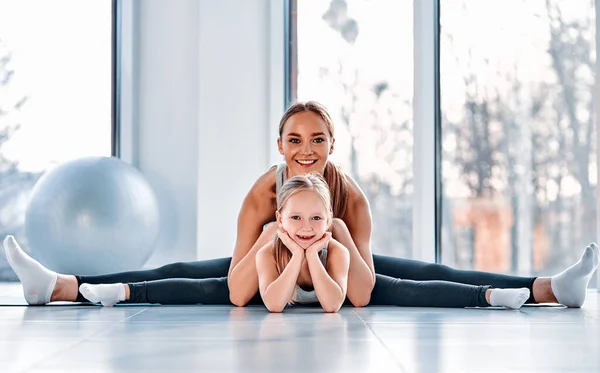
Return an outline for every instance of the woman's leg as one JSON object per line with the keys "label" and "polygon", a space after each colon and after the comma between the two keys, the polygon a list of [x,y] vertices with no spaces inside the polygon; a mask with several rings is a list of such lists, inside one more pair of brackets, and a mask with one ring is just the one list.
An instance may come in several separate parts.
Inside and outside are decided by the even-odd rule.
{"label": "woman's leg", "polygon": [[375,284],[369,305],[390,305],[410,307],[438,307],[455,308],[474,307],[503,306],[509,308],[520,308],[529,295],[529,289],[491,289],[491,286],[481,285],[472,285],[443,281],[423,281],[405,280],[377,274]]}
{"label": "woman's leg", "polygon": [[572,307],[580,307],[584,302],[588,282],[598,265],[600,256],[598,247],[592,243],[584,251],[579,261],[559,274],[551,277],[523,277],[476,271],[454,269],[444,265],[379,255],[373,256],[376,273],[392,277],[421,281],[439,280],[474,285],[490,285],[495,288],[526,288],[530,290],[530,296],[526,303],[559,303]]}
{"label": "woman's leg", "polygon": [[231,258],[225,258],[188,262],[179,262],[165,265],[154,269],[133,271],[93,276],[75,276],[80,284],[83,283],[97,284],[108,283],[117,283],[150,281],[174,278],[180,278],[197,279],[227,277]]}
{"label": "woman's leg", "polygon": [[500,288],[531,288],[535,278],[514,276],[486,272],[467,270],[457,270],[445,265],[414,260],[378,255],[373,255],[375,269],[376,273],[392,277],[421,281],[439,280],[474,285],[489,285]]}
{"label": "woman's leg", "polygon": [[150,270],[134,271],[96,276],[78,276],[58,274],[46,268],[23,251],[12,236],[7,236],[3,243],[8,261],[23,285],[25,297],[29,304],[43,304],[53,301],[85,301],[82,295],[78,293],[79,285],[86,283],[94,284],[103,283],[119,283],[151,281],[170,278],[189,278],[198,279],[211,277],[218,278],[227,276],[231,258],[218,259],[185,263],[176,263]]}

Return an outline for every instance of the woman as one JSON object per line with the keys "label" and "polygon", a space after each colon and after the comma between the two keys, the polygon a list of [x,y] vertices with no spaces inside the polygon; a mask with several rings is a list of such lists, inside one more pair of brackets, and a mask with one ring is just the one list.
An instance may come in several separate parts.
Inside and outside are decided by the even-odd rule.
{"label": "woman", "polygon": [[[277,231],[275,222],[276,190],[287,178],[314,171],[324,176],[331,190],[333,211],[332,238],[348,249],[350,257],[347,294],[348,302],[357,307],[375,305],[463,307],[467,304],[495,304],[496,299],[488,297],[487,287],[514,289],[527,288],[530,294],[526,303],[560,303],[570,307],[580,307],[585,300],[587,285],[599,261],[598,248],[594,243],[587,247],[579,261],[559,274],[551,277],[521,277],[474,271],[456,270],[443,265],[371,254],[371,216],[368,201],[355,181],[340,171],[328,158],[333,151],[335,142],[333,121],[323,106],[315,102],[300,102],[291,106],[282,117],[279,127],[278,149],[285,158],[285,164],[271,168],[257,180],[245,198],[238,219],[237,238],[232,258],[186,263],[176,263],[148,271],[138,271],[100,276],[77,276],[57,274],[46,269],[22,252],[12,237],[4,241],[9,262],[22,282],[27,301],[31,304],[42,304],[56,300],[95,300],[95,296],[84,298],[77,288],[84,283],[94,284],[132,282],[132,300],[140,302],[153,302],[161,298],[161,303],[176,304],[202,303],[209,304],[226,304],[230,301],[237,306],[260,303],[258,276],[256,266],[256,253],[273,238]],[[185,285],[188,290],[173,292],[174,285],[180,290]]]}

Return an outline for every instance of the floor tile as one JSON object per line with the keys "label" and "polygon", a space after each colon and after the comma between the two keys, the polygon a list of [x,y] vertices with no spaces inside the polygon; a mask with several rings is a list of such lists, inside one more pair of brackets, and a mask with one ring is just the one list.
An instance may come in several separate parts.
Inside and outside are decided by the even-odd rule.
{"label": "floor tile", "polygon": [[210,372],[395,372],[403,372],[386,349],[377,341],[353,341],[343,340],[337,341],[313,340],[286,340],[206,341],[197,340],[179,341],[157,341],[141,340],[134,344],[129,341],[121,341],[115,340],[111,342],[89,341],[76,346],[69,351],[45,360],[35,365],[35,371],[47,369],[61,369],[73,371],[83,371],[89,366],[101,371],[138,369],[149,372],[203,371]]}
{"label": "floor tile", "polygon": [[528,325],[518,324],[430,324],[415,324],[377,323],[368,325],[399,362],[410,372],[505,372],[520,371],[524,372],[573,371],[600,371],[600,325],[592,320],[583,324],[563,323],[536,323]]}

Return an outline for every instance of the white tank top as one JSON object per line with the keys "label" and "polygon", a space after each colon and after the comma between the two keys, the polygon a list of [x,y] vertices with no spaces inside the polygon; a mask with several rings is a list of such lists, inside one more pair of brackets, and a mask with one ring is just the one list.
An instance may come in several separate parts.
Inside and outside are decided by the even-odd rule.
{"label": "white tank top", "polygon": [[[296,284],[295,290],[292,299],[294,303],[302,304],[313,303],[318,303],[318,299],[315,291],[313,290],[309,291],[303,290],[300,286]],[[326,265],[327,257],[327,248],[325,248],[319,252],[319,257],[324,266]]]}

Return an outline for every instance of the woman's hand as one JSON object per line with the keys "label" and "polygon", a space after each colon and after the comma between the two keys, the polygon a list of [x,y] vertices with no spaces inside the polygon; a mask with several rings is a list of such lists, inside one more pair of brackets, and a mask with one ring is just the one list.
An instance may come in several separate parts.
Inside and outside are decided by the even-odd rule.
{"label": "woman's hand", "polygon": [[332,236],[332,232],[325,232],[325,233],[322,238],[316,241],[312,244],[306,249],[306,255],[317,254],[323,249],[327,247]]}
{"label": "woman's hand", "polygon": [[298,254],[303,256],[304,254],[304,249],[295,242],[289,235],[286,231],[281,228],[277,231],[278,236],[286,247],[291,251],[292,255],[294,255]]}

